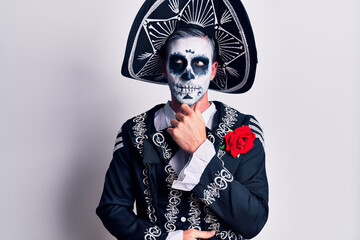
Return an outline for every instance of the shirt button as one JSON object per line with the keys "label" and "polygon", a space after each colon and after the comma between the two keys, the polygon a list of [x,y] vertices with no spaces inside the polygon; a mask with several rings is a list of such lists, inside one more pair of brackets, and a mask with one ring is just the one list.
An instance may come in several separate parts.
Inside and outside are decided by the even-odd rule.
{"label": "shirt button", "polygon": [[186,220],[186,218],[185,217],[181,217],[180,221],[181,219],[181,222],[185,222]]}

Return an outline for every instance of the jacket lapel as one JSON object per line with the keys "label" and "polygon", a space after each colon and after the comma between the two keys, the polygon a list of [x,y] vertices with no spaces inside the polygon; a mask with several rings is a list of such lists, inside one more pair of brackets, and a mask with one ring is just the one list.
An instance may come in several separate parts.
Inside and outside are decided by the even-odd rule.
{"label": "jacket lapel", "polygon": [[150,139],[146,139],[145,141],[144,139],[144,145],[143,143],[144,150],[143,163],[148,164],[159,164],[163,161],[162,160],[159,155],[157,150]]}
{"label": "jacket lapel", "polygon": [[149,142],[151,142],[152,146],[155,150],[157,152],[158,158],[162,160],[164,163],[168,164],[170,160],[174,155],[178,149],[179,148],[178,146],[166,129],[160,131],[158,131],[149,135]]}
{"label": "jacket lapel", "polygon": [[226,151],[220,148],[225,144],[224,140],[224,136],[231,130],[235,130],[237,127],[241,126],[244,120],[244,115],[232,108],[227,106],[220,102],[214,102],[218,111],[214,117],[214,122],[213,127],[211,133],[214,137],[215,141],[214,142],[214,146],[216,153],[217,157],[221,160],[226,168],[233,174],[234,174],[238,166],[241,161],[242,157],[238,158],[234,158]]}

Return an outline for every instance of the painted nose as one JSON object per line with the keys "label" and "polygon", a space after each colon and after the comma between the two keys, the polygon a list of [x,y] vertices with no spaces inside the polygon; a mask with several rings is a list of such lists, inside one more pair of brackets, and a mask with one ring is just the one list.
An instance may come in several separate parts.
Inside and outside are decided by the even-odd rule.
{"label": "painted nose", "polygon": [[191,80],[195,78],[196,77],[192,74],[191,70],[187,69],[186,69],[185,73],[180,77],[184,80]]}

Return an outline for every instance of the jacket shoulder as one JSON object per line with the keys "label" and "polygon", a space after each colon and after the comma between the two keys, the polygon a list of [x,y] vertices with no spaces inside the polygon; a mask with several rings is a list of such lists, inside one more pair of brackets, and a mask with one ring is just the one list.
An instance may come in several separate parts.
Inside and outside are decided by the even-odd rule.
{"label": "jacket shoulder", "polygon": [[128,139],[132,144],[135,148],[139,149],[141,154],[142,144],[144,139],[147,138],[147,133],[154,127],[153,125],[155,112],[164,106],[164,104],[159,104],[145,112],[139,114],[129,119],[124,123],[120,129],[117,134],[115,145],[114,152],[123,146],[124,139]]}

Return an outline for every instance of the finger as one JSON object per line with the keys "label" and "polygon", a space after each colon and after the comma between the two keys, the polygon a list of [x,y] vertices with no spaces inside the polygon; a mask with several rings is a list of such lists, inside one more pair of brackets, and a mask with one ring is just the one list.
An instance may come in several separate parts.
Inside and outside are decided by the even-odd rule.
{"label": "finger", "polygon": [[175,119],[172,119],[170,122],[171,126],[174,128],[175,128],[179,125],[179,121]]}
{"label": "finger", "polygon": [[192,114],[194,112],[190,107],[190,106],[186,104],[182,104],[180,110],[183,114],[188,115]]}
{"label": "finger", "polygon": [[174,128],[167,128],[167,131],[171,137],[175,140],[176,138],[176,132],[175,134],[176,129]]}
{"label": "finger", "polygon": [[179,121],[183,121],[185,116],[187,115],[182,114],[184,113],[178,112],[175,116],[175,118]]}
{"label": "finger", "polygon": [[174,128],[167,128],[167,132],[173,137],[173,134]]}
{"label": "finger", "polygon": [[208,239],[215,235],[215,231],[213,230],[211,231],[198,231],[193,235],[197,238],[204,239]]}

